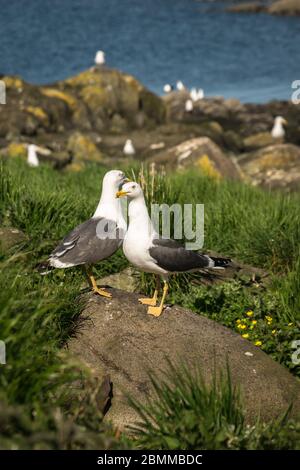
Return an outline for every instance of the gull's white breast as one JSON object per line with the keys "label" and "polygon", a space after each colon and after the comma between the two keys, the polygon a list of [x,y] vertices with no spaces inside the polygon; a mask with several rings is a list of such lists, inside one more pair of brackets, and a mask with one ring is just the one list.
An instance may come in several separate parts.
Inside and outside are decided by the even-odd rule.
{"label": "gull's white breast", "polygon": [[123,245],[123,249],[124,253],[127,258],[133,265],[142,270],[146,272],[157,274],[165,274],[168,272],[161,268],[160,268],[150,254],[149,249],[152,245],[152,240],[155,234],[145,234],[143,230],[137,230],[133,227],[129,227],[124,239]]}

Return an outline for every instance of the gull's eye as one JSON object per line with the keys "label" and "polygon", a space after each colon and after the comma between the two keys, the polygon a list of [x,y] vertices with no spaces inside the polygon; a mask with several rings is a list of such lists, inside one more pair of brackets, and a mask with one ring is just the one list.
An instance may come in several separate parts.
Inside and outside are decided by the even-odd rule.
{"label": "gull's eye", "polygon": [[135,189],[136,187],[136,185],[132,185],[131,189]]}

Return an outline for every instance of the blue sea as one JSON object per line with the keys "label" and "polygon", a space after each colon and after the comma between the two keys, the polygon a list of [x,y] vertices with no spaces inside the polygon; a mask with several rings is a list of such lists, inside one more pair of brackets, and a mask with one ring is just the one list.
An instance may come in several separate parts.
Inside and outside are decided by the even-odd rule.
{"label": "blue sea", "polygon": [[245,102],[263,102],[273,99],[289,99],[291,95],[291,82],[300,78],[300,18],[276,17],[263,14],[232,14],[224,12],[225,2],[184,0],[0,0],[0,74],[16,74],[33,83],[40,84],[48,83],[74,75],[92,65],[95,53],[99,49],[105,50],[108,65],[132,74],[155,93],[162,94],[162,85],[182,80],[187,87],[202,87],[207,95],[220,95],[237,98]]}

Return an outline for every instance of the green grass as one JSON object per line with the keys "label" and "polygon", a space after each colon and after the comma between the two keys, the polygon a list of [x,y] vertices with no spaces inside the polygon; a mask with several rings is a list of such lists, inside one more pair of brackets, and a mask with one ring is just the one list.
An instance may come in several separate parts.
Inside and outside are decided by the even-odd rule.
{"label": "green grass", "polygon": [[232,387],[229,371],[221,377],[215,377],[209,386],[205,383],[199,371],[191,372],[185,367],[175,369],[169,363],[169,371],[165,377],[165,382],[161,383],[154,377],[152,381],[156,394],[155,398],[148,404],[144,405],[135,401],[133,405],[140,417],[140,421],[131,429],[136,440],[135,444],[141,448],[152,450],[156,449],[171,450],[193,450],[197,449],[222,450],[228,449],[235,450],[246,450],[299,449],[300,443],[300,424],[288,419],[289,411],[272,423],[264,424],[258,419],[254,426],[247,425],[240,394],[238,389]]}
{"label": "green grass", "polygon": [[[24,162],[16,160],[0,164],[0,225],[21,229],[27,237],[19,246],[0,252],[1,271],[0,276],[0,338],[5,340],[7,348],[7,365],[1,366],[0,385],[0,417],[6,425],[0,428],[1,435],[5,437],[6,447],[92,448],[103,447],[116,448],[131,444],[114,438],[111,430],[104,425],[96,402],[88,402],[83,408],[73,396],[79,379],[85,384],[86,390],[95,390],[99,384],[91,384],[89,374],[80,364],[74,363],[64,351],[63,346],[76,329],[81,306],[78,297],[83,285],[83,278],[80,269],[58,270],[47,276],[40,276],[34,266],[43,261],[66,233],[93,213],[99,198],[102,177],[107,169],[100,166],[91,166],[81,173],[59,173],[46,166],[31,170]],[[270,284],[256,287],[248,280],[239,279],[210,287],[192,284],[190,276],[175,277],[173,284],[176,288],[169,295],[171,300],[222,323],[242,334],[248,334],[253,343],[260,341],[263,349],[287,367],[296,375],[300,375],[299,367],[291,363],[291,342],[299,338],[299,282],[300,277],[299,248],[300,231],[299,212],[300,195],[272,194],[237,183],[216,182],[190,172],[169,176],[148,174],[145,170],[138,176],[147,187],[147,202],[205,203],[205,248],[214,250],[269,271],[271,275]],[[120,250],[113,257],[97,266],[97,277],[122,270],[128,264]],[[75,432],[62,442],[59,437],[65,418]],[[139,277],[140,289],[145,292],[150,289],[149,276]],[[198,440],[197,445],[217,446],[211,442]],[[265,432],[260,424],[256,429],[260,435]],[[242,330],[238,328],[238,320],[247,326]],[[43,430],[46,440],[37,438]],[[196,389],[201,391],[202,384],[195,384]],[[226,395],[220,395],[220,401],[226,401]],[[154,445],[149,437],[147,447]],[[246,315],[249,310],[253,312],[253,316]],[[253,319],[257,322],[251,330]],[[243,448],[239,439],[237,447]],[[32,441],[25,437],[32,434]],[[273,318],[270,323],[265,317]]]}

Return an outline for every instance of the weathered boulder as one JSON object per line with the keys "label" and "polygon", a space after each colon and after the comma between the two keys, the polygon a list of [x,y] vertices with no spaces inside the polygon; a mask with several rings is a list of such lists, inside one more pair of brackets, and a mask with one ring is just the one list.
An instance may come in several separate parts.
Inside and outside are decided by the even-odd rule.
{"label": "weathered boulder", "polygon": [[239,177],[239,172],[236,165],[230,157],[225,155],[217,144],[215,144],[209,137],[200,137],[191,139],[167,150],[159,153],[155,156],[151,158],[151,161],[159,165],[163,165],[170,169],[175,168],[182,168],[193,167],[197,169],[201,172],[217,179],[224,177],[238,179]]}
{"label": "weathered boulder", "polygon": [[138,303],[139,295],[112,289],[113,299],[107,300],[90,294],[76,337],[69,342],[69,350],[94,369],[95,374],[102,378],[108,373],[112,382],[112,405],[106,416],[117,426],[123,428],[134,423],[137,418],[136,412],[128,405],[127,395],[144,403],[154,395],[148,373],[155,372],[159,378],[164,378],[164,371],[168,367],[166,358],[174,365],[184,362],[191,371],[195,368],[199,368],[207,382],[211,381],[215,370],[224,372],[228,360],[234,385],[240,386],[244,399],[247,418],[249,422],[254,422],[259,413],[263,420],[272,420],[287,409],[290,403],[294,401],[293,414],[300,414],[300,383],[284,368],[259,349],[236,333],[215,322],[177,306],[168,307],[158,319],[148,315],[146,307]]}
{"label": "weathered boulder", "polygon": [[243,172],[252,180],[253,184],[271,188],[294,189],[300,189],[300,147],[290,144],[279,144],[277,145],[272,145],[256,151],[246,154],[238,159],[239,164],[241,167]]}

